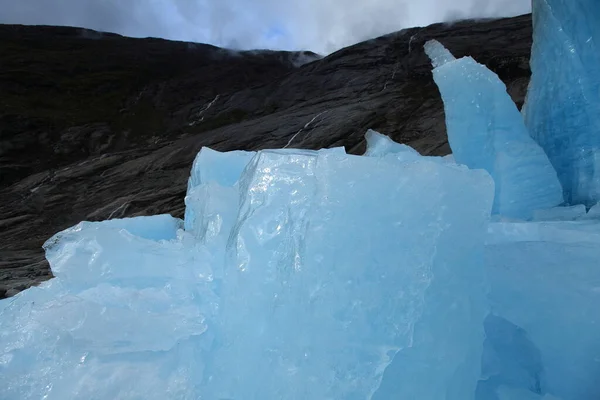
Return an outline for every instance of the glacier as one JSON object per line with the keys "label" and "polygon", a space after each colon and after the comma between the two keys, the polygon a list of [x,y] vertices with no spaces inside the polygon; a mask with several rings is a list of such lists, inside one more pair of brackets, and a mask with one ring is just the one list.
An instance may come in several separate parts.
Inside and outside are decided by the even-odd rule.
{"label": "glacier", "polygon": [[[44,246],[56,278],[16,297],[3,311],[0,387],[8,398],[23,399],[113,398],[254,399],[337,399],[405,397],[465,399],[474,393],[479,372],[486,312],[483,243],[493,199],[493,183],[487,173],[426,157],[411,159],[351,156],[337,149],[314,151],[287,149],[233,154],[202,150],[194,164],[188,190],[186,221],[160,216],[82,223],[51,238]],[[396,373],[410,378],[410,384],[397,385]],[[388,365],[396,372],[382,385]],[[214,173],[221,166],[233,165],[231,170]]]}
{"label": "glacier", "polygon": [[160,215],[80,223],[53,236],[43,245],[55,278],[0,302],[0,400],[46,399],[343,400],[576,400],[600,398],[600,267],[600,209],[596,150],[599,131],[597,52],[599,6],[592,1],[534,0],[533,76],[523,114],[518,111],[497,75],[468,56],[458,59],[435,39],[425,45],[444,104],[451,156],[429,157],[374,130],[366,131],[364,156],[349,155],[342,147],[321,150],[283,149],[221,152],[202,147],[191,167],[183,219]]}
{"label": "glacier", "polygon": [[497,75],[470,57],[456,58],[435,39],[425,43],[425,50],[431,59],[434,67],[433,76],[438,86],[444,103],[448,140],[453,152],[454,160],[471,168],[487,170],[494,179],[496,190],[493,212],[504,216],[525,219],[530,218],[536,209],[553,207],[563,203],[562,188],[555,171],[543,149],[531,138],[519,111],[506,91],[506,87]]}
{"label": "glacier", "polygon": [[[523,385],[522,389],[536,388],[542,393],[549,393],[563,399],[594,399],[600,397],[598,378],[600,371],[600,347],[598,343],[600,332],[598,309],[600,302],[600,223],[593,221],[548,221],[544,222],[510,223],[495,223],[490,225],[486,246],[486,267],[491,288],[489,295],[492,313],[509,321],[524,330],[528,335],[530,348],[535,349],[541,366],[536,374],[530,366],[528,375],[536,377],[539,382]],[[514,340],[502,350],[502,357],[514,360],[524,353],[521,346],[516,346]],[[495,368],[496,381],[502,382],[506,375],[501,369]],[[513,332],[507,332],[504,340]],[[529,357],[529,362],[536,357]]]}
{"label": "glacier", "polygon": [[533,5],[534,40],[531,59],[532,75],[526,101],[523,109],[525,120],[533,138],[542,146],[555,168],[563,186],[566,200],[570,205],[583,204],[591,206],[600,200],[600,117],[600,73],[598,69],[600,58],[600,3],[595,0],[535,0]]}

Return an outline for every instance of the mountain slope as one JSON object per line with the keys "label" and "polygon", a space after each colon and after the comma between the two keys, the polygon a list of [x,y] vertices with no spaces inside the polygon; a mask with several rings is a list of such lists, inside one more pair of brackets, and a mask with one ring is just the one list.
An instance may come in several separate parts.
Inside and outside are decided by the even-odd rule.
{"label": "mountain slope", "polygon": [[500,75],[518,106],[522,104],[530,74],[531,19],[530,15],[507,19],[463,22],[410,29],[351,46],[322,59],[311,53],[269,52],[233,52],[206,45],[150,39],[135,39],[74,28],[0,26],[0,227],[0,295],[10,295],[50,276],[40,245],[53,234],[80,221],[162,213],[183,215],[186,180],[194,157],[203,145],[219,150],[274,148],[286,146],[309,148],[345,146],[349,152],[359,154],[364,151],[363,134],[369,127],[390,135],[394,140],[410,144],[422,153],[442,155],[449,152],[445,131],[443,106],[431,74],[431,67],[422,47],[427,40],[437,38],[457,56],[471,55]]}

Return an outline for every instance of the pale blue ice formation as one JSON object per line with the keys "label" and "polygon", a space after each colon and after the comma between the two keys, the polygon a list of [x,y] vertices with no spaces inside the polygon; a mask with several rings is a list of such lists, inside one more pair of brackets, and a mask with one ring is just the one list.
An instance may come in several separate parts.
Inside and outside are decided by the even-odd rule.
{"label": "pale blue ice formation", "polygon": [[2,313],[0,360],[0,388],[7,399],[165,399],[329,399],[407,398],[463,400],[473,398],[479,374],[486,306],[484,294],[483,243],[493,199],[493,183],[487,173],[415,155],[409,162],[395,157],[364,157],[347,155],[339,149],[311,151],[289,149],[246,153],[221,153],[203,149],[192,168],[185,226],[169,215],[80,224],[51,238],[46,245],[47,256],[57,278],[16,296]]}
{"label": "pale blue ice formation", "polygon": [[600,23],[600,3],[596,0],[533,0],[534,38],[531,62],[532,76],[524,110],[525,120],[533,138],[544,148],[555,168],[564,188],[566,201],[571,204],[583,203],[589,206],[600,200],[600,111]]}
{"label": "pale blue ice formation", "polygon": [[435,67],[433,71],[434,79],[440,90],[445,106],[446,123],[449,142],[456,162],[472,168],[483,168],[493,176],[496,187],[493,213],[505,216],[525,219],[530,218],[535,209],[555,207],[563,202],[562,189],[555,171],[541,147],[533,141],[528,132],[518,109],[506,91],[506,87],[496,74],[470,57],[465,57],[457,60],[439,42],[432,40],[425,44],[425,49]]}
{"label": "pale blue ice formation", "polygon": [[600,328],[598,308],[600,304],[600,222],[596,221],[559,222],[495,223],[490,225],[486,249],[486,268],[491,286],[490,299],[492,312],[523,330],[523,339],[515,341],[516,329],[495,330],[488,346],[502,346],[501,355],[490,359],[484,367],[487,372],[484,385],[508,384],[542,394],[550,394],[565,400],[592,399],[600,398],[600,385],[598,379],[600,372]]}
{"label": "pale blue ice formation", "polygon": [[[443,166],[427,160],[405,163],[392,159],[375,159],[324,153],[312,155],[268,151],[257,154],[240,183],[243,194],[238,219],[230,240],[230,266],[222,285],[222,346],[214,351],[215,375],[211,381],[210,392],[221,398],[250,398],[325,399],[369,398],[377,389],[385,368],[395,356],[411,381],[392,392],[407,397],[417,394],[433,399],[448,390],[446,382],[460,370],[463,378],[477,376],[481,348],[468,343],[481,340],[483,333],[479,327],[485,310],[476,301],[482,294],[482,276],[478,266],[477,248],[470,245],[473,232],[480,231],[491,206],[491,183],[485,174],[475,174],[465,169]],[[474,391],[469,379],[459,379],[452,398],[463,399]],[[461,210],[470,203],[475,215],[467,228],[452,208],[460,205]],[[449,238],[455,230],[468,233],[454,249]],[[450,183],[458,181],[472,193],[467,197],[455,190]],[[444,364],[436,366],[436,358],[448,351]],[[454,328],[452,334],[435,328],[441,325]],[[425,191],[436,195],[419,198]],[[474,254],[462,253],[468,246]],[[480,202],[466,200],[472,196]],[[462,265],[458,271],[452,265]]]}
{"label": "pale blue ice formation", "polygon": [[448,164],[457,164],[451,154],[443,157],[431,156],[422,157],[416,150],[409,146],[395,142],[389,137],[371,129],[369,129],[365,136],[367,148],[363,156],[370,157],[391,158],[405,162],[421,160],[425,159],[429,161]]}
{"label": "pale blue ice formation", "polygon": [[425,43],[424,48],[425,52],[431,60],[432,65],[434,69],[453,62],[457,60],[452,53],[440,43],[435,39],[429,41]]}
{"label": "pale blue ice formation", "polygon": [[[228,233],[228,229],[220,226],[228,221],[222,221],[223,213],[218,210],[237,209],[239,194],[237,182],[250,161],[257,153],[253,151],[242,151],[220,152],[204,147],[198,154],[194,161],[188,181],[188,188],[186,196],[185,225],[185,229],[189,231],[194,230],[198,238],[204,243],[211,238],[224,232]],[[312,150],[289,149],[279,149],[280,152],[287,153],[295,151],[305,154],[316,154]],[[345,150],[342,146],[322,151],[340,154],[345,154]],[[235,215],[229,215],[230,220]],[[196,210],[197,206],[203,210]]]}
{"label": "pale blue ice formation", "polygon": [[201,365],[194,361],[194,339],[207,331],[207,319],[213,312],[215,301],[210,294],[202,250],[177,239],[181,221],[168,216],[154,216],[80,224],[56,235],[45,244],[46,254],[56,278],[28,290],[9,300],[0,318],[0,398],[9,400],[32,399],[134,399],[183,398],[201,371]]}
{"label": "pale blue ice formation", "polygon": [[388,137],[371,129],[366,132],[365,138],[367,145],[367,149],[364,155],[370,157],[380,157],[393,154],[397,157],[401,157],[406,160],[419,158],[419,153],[411,147],[406,145],[395,142]]}

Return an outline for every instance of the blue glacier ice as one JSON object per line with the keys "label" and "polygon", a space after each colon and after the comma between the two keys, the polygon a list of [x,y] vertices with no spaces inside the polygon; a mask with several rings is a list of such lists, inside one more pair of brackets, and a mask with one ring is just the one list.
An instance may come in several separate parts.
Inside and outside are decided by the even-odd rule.
{"label": "blue glacier ice", "polygon": [[523,113],[532,137],[544,148],[556,170],[563,186],[566,201],[571,204],[583,203],[590,206],[600,200],[600,115],[600,27],[600,3],[596,0],[533,0],[534,39],[531,61],[532,76]]}
{"label": "blue glacier ice", "polygon": [[544,368],[540,352],[532,342],[528,334],[524,329],[497,315],[489,314],[484,323],[486,337],[484,341],[483,348],[481,379],[478,385],[476,398],[483,400],[496,400],[500,397],[498,392],[501,387],[527,391],[533,394],[539,394],[541,390],[540,378],[543,374]]}
{"label": "blue glacier ice", "polygon": [[506,91],[506,87],[496,74],[470,57],[455,59],[449,51],[437,41],[433,40],[426,43],[425,49],[432,61],[434,79],[440,90],[445,107],[446,123],[449,143],[452,149],[454,160],[471,168],[484,169],[493,176],[496,187],[493,213],[505,216],[525,219],[530,218],[536,209],[555,207],[563,202],[561,186],[555,171],[541,147],[532,140],[516,106]]}
{"label": "blue glacier ice", "polygon": [[[252,151],[240,151],[220,152],[207,147],[203,147],[195,159],[193,164],[188,182],[188,191],[193,188],[210,182],[214,182],[225,187],[230,187],[235,185],[250,161],[258,152]],[[309,154],[314,154],[314,150],[288,149],[279,149],[278,151],[285,153],[294,151]],[[342,146],[329,149],[324,149],[323,151],[341,154],[345,154],[345,150]]]}
{"label": "blue glacier ice", "polygon": [[395,142],[389,137],[371,129],[369,129],[365,135],[365,139],[367,146],[364,156],[368,157],[391,158],[405,162],[427,159],[429,161],[450,164],[456,164],[452,155],[444,156],[445,157],[432,156],[422,157],[416,150],[409,146]]}
{"label": "blue glacier ice", "polygon": [[[188,181],[188,189],[186,194],[185,227],[186,231],[194,231],[198,239],[204,243],[213,240],[217,240],[218,235],[223,242],[223,235],[228,235],[228,229],[220,225],[231,223],[235,215],[231,213],[227,214],[225,210],[237,209],[239,197],[238,180],[249,163],[257,153],[253,151],[243,151],[219,152],[204,146],[198,154],[194,161]],[[281,149],[279,151],[285,153],[294,151],[309,154],[315,154],[313,150]],[[345,150],[342,146],[322,151],[341,154],[345,154]],[[202,210],[196,210],[198,206]]]}
{"label": "blue glacier ice", "polygon": [[46,254],[56,278],[28,290],[9,300],[1,315],[0,336],[0,394],[2,399],[49,399],[184,398],[201,367],[193,359],[191,340],[207,330],[206,317],[211,315],[214,302],[206,285],[208,275],[201,257],[202,250],[187,246],[177,239],[182,222],[167,215],[90,223],[84,222],[56,235],[45,244]]}
{"label": "blue glacier ice", "polygon": [[[496,371],[483,377],[497,384],[510,384],[521,383],[521,389],[536,390],[541,394],[549,394],[564,400],[589,399],[600,398],[600,385],[598,378],[600,371],[600,315],[597,310],[600,303],[600,221],[551,221],[547,222],[495,223],[490,225],[486,248],[486,268],[491,286],[490,297],[491,309],[494,314],[523,330],[526,335],[530,355],[520,364],[524,371],[519,373],[516,368],[501,368],[509,359],[513,362],[526,354],[514,339],[514,330],[491,338],[491,346],[507,343],[502,350],[502,357],[489,361],[487,368]],[[527,376],[536,378],[536,383],[526,379]],[[514,380],[514,373],[520,374],[519,380]]]}
{"label": "blue glacier ice", "polygon": [[259,399],[366,399],[370,398],[473,399],[479,375],[486,312],[483,245],[493,199],[493,182],[487,173],[413,154],[414,158],[350,156],[339,149],[308,151],[291,149],[241,153],[221,153],[203,149],[191,170],[185,223],[169,216],[142,217],[101,222],[84,222],[54,236],[46,244],[46,255],[57,278],[15,296],[2,311],[0,333],[0,388],[7,399]]}
{"label": "blue glacier ice", "polygon": [[415,159],[419,158],[419,153],[411,147],[403,144],[397,143],[392,140],[387,136],[370,129],[366,133],[365,138],[367,145],[367,149],[364,155],[370,157],[380,157],[393,154],[398,157],[402,157],[407,160],[410,159]]}

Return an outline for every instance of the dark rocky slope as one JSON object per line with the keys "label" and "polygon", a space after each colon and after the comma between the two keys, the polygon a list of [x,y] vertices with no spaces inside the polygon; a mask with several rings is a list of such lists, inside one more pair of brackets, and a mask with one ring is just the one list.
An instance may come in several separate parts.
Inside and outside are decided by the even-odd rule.
{"label": "dark rocky slope", "polygon": [[443,106],[422,44],[435,37],[458,56],[471,55],[501,75],[517,105],[522,104],[530,74],[531,20],[529,15],[509,19],[459,22],[405,30],[346,48],[325,58],[300,66],[304,62],[316,59],[314,53],[262,52],[233,52],[206,45],[150,39],[135,39],[74,28],[9,26],[0,24],[0,296],[8,296],[51,276],[40,245],[53,234],[80,221],[165,213],[182,217],[187,177],[194,157],[203,145],[219,150],[275,148],[284,146],[310,148],[345,146],[350,153],[364,152],[363,134],[371,127],[426,154],[442,155],[449,152],[444,125]]}

